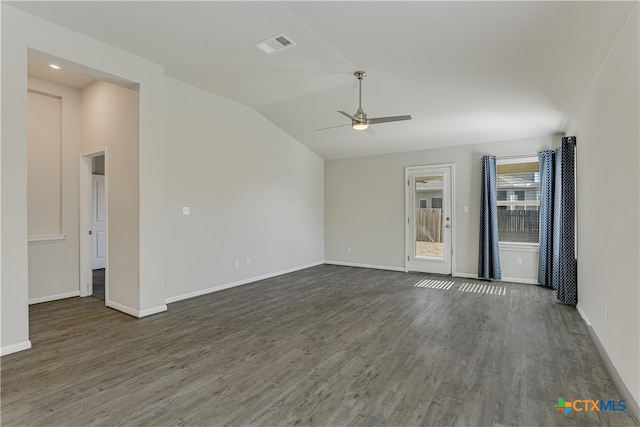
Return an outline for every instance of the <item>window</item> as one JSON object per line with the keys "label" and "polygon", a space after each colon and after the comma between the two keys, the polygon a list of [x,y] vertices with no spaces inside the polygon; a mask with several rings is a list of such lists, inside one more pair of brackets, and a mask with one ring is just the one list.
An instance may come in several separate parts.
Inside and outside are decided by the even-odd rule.
{"label": "window", "polygon": [[522,158],[502,159],[497,162],[497,197],[499,241],[505,242],[538,244],[539,240],[539,164],[537,158],[533,157]]}
{"label": "window", "polygon": [[431,199],[431,208],[434,209],[442,209],[442,197],[435,197]]}
{"label": "window", "polygon": [[426,209],[427,207],[427,199],[419,199],[419,208],[422,209]]}

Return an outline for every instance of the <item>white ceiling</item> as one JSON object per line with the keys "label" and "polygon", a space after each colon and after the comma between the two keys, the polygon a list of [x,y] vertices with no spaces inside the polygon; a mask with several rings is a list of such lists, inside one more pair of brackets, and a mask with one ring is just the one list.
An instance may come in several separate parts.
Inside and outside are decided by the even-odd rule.
{"label": "white ceiling", "polygon": [[43,62],[31,57],[28,60],[28,75],[39,79],[78,89],[82,89],[95,81],[95,79],[87,75],[66,69],[54,70],[48,65],[58,61],[53,60],[48,62]]}
{"label": "white ceiling", "polygon": [[[13,6],[165,66],[168,75],[251,107],[325,159],[332,159],[547,135],[565,131],[567,118],[576,112],[636,2],[418,2],[383,1],[225,2],[63,2],[48,1],[42,2],[8,2]],[[376,125],[377,136],[343,127],[322,131],[314,130],[349,122],[335,110],[355,113],[357,106],[357,84],[352,72],[362,69],[369,73],[363,84],[363,108],[371,117],[412,114],[412,121]],[[283,32],[296,42],[297,46],[269,56],[256,49],[252,44]]]}

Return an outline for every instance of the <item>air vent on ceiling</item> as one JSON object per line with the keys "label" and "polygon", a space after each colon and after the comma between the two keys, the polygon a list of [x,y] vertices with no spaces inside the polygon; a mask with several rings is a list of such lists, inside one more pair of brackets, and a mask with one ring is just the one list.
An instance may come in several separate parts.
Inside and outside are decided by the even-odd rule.
{"label": "air vent on ceiling", "polygon": [[254,46],[269,55],[283,50],[292,47],[297,44],[290,38],[284,34],[281,34],[257,43]]}

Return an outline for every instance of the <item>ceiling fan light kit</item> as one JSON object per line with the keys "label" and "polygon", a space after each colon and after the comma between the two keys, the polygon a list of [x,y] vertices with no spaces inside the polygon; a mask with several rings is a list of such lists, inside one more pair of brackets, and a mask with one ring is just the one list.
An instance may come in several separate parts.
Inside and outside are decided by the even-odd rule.
{"label": "ceiling fan light kit", "polygon": [[368,118],[366,114],[360,107],[354,116],[354,119],[352,119],[352,128],[356,130],[365,130],[368,128],[369,124]]}
{"label": "ceiling fan light kit", "polygon": [[[354,76],[358,79],[359,89],[359,101],[358,108],[355,114],[351,115],[343,111],[338,110],[337,112],[352,120],[351,126],[355,130],[367,130],[371,124],[385,123],[397,121],[411,120],[412,118],[410,115],[369,118],[362,108],[362,81],[368,74],[364,71],[355,71]],[[319,130],[324,130],[341,126],[333,126],[328,128],[316,129]]]}

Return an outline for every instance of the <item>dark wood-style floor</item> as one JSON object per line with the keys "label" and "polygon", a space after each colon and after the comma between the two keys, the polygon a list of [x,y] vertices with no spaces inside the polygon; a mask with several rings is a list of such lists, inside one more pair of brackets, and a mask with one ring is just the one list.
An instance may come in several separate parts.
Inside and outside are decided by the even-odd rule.
{"label": "dark wood-style floor", "polygon": [[532,285],[496,284],[507,288],[505,295],[458,291],[467,280],[438,278],[455,282],[448,290],[413,286],[428,275],[332,266],[317,267],[169,305],[168,312],[138,320],[107,308],[96,298],[77,298],[30,306],[32,350],[2,357],[2,425],[7,426],[26,425],[69,426],[102,425],[158,426],[169,425],[291,425],[342,426],[403,425],[538,426],[636,425],[627,412],[570,412],[567,417],[553,408],[560,396],[568,401],[576,399],[620,399],[576,310],[554,302],[553,292]]}

